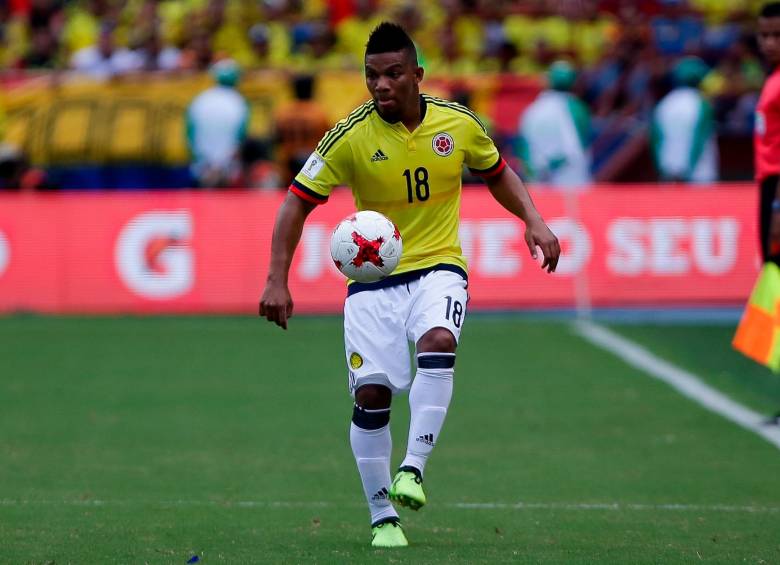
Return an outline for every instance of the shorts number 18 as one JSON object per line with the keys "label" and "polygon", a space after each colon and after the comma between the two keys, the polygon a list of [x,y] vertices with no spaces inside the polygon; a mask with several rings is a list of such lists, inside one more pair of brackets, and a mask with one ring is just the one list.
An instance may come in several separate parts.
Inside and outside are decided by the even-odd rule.
{"label": "shorts number 18", "polygon": [[456,328],[460,328],[462,322],[463,310],[463,306],[459,301],[455,300],[450,296],[446,296],[445,298],[447,302],[445,318],[449,320],[452,314],[452,321]]}

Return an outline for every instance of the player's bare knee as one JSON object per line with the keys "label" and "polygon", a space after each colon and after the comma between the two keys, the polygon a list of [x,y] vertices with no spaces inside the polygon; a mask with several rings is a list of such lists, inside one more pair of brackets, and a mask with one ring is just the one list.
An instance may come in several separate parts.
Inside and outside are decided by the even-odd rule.
{"label": "player's bare knee", "polygon": [[437,327],[429,330],[419,339],[416,345],[417,352],[432,352],[455,353],[457,346],[457,342],[451,331],[443,327]]}
{"label": "player's bare knee", "polygon": [[355,393],[355,402],[357,406],[367,410],[375,410],[386,409],[391,406],[392,396],[391,390],[385,386],[377,384],[367,384],[359,387]]}

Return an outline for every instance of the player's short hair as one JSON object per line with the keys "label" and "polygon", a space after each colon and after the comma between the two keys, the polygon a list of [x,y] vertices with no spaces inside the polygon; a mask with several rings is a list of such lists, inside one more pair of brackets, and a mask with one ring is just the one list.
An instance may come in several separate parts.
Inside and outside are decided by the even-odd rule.
{"label": "player's short hair", "polygon": [[367,42],[365,55],[370,55],[390,52],[405,51],[409,54],[416,65],[417,63],[417,53],[416,48],[412,40],[406,32],[400,25],[386,21],[379,24],[371,33]]}
{"label": "player's short hair", "polygon": [[765,18],[769,18],[780,17],[780,2],[771,2],[764,5],[759,13],[759,17]]}

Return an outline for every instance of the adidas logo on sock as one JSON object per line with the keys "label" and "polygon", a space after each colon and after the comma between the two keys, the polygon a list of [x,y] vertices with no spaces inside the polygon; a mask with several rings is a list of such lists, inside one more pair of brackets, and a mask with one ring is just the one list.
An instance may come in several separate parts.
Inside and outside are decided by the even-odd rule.
{"label": "adidas logo on sock", "polygon": [[371,497],[371,500],[386,500],[388,497],[388,490],[384,487],[376,493]]}
{"label": "adidas logo on sock", "polygon": [[371,162],[384,161],[389,159],[384,153],[381,149],[378,149],[371,158]]}
{"label": "adidas logo on sock", "polygon": [[416,441],[424,443],[430,446],[434,446],[434,437],[432,433],[428,433],[417,437]]}

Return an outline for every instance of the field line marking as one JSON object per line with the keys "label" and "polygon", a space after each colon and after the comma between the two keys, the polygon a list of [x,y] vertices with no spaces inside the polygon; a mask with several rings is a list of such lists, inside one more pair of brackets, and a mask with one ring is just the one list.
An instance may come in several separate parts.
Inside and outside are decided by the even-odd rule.
{"label": "field line marking", "polygon": [[[518,510],[577,510],[581,511],[602,510],[615,511],[620,510],[643,511],[710,512],[737,513],[780,513],[780,507],[768,506],[722,504],[700,504],[666,503],[661,504],[619,503],[528,502],[453,502],[440,504],[443,508],[466,510],[489,510],[493,509]],[[0,499],[0,507],[25,506],[66,506],[89,507],[132,506],[154,505],[180,507],[194,506],[236,508],[301,508],[308,509],[344,507],[363,508],[364,503],[339,503],[328,501],[271,501],[249,500],[226,501],[206,500],[129,500],[74,499],[52,500]]]}
{"label": "field line marking", "polygon": [[645,348],[599,324],[580,320],[573,324],[574,332],[587,341],[611,353],[630,365],[667,384],[683,395],[709,410],[758,435],[780,449],[780,427],[766,425],[762,415],[739,403],[705,383],[700,377],[673,364],[655,355]]}

